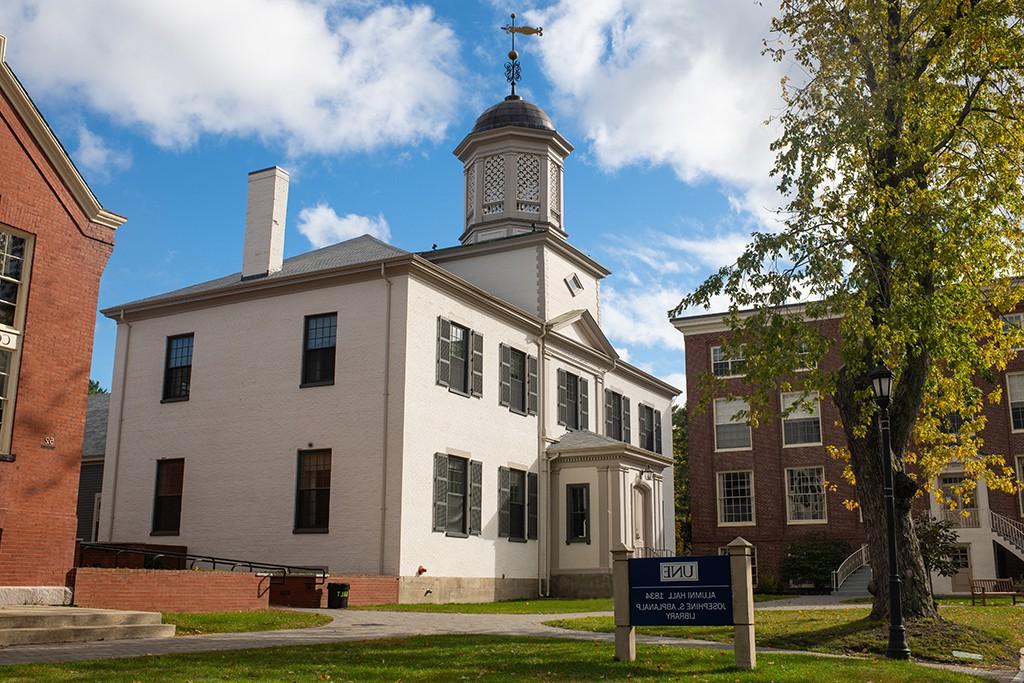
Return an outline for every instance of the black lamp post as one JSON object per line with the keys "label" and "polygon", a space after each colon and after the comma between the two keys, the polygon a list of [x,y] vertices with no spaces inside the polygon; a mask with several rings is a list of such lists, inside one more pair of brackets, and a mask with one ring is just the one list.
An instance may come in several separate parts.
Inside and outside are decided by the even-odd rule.
{"label": "black lamp post", "polygon": [[909,659],[911,654],[907,644],[902,612],[901,578],[898,569],[895,524],[894,476],[890,438],[889,408],[893,373],[882,362],[869,374],[879,410],[878,418],[881,435],[881,442],[884,478],[884,490],[888,533],[889,599],[890,624],[887,657],[894,659]]}

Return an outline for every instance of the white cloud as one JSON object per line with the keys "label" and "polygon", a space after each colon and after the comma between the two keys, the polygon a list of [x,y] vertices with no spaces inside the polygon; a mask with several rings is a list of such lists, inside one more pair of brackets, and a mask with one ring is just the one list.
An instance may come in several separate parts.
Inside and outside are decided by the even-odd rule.
{"label": "white cloud", "polygon": [[71,156],[76,164],[102,179],[109,178],[112,171],[123,170],[130,168],[133,159],[129,150],[114,149],[108,146],[103,138],[89,130],[85,125],[80,125],[78,129],[78,145]]}
{"label": "white cloud", "polygon": [[283,145],[292,154],[362,150],[441,137],[455,110],[458,92],[457,40],[452,30],[437,19],[429,6],[388,3],[343,2],[339,0],[178,0],[95,0],[88,2],[46,2],[20,0],[0,3],[0,26],[9,37],[8,58],[33,93],[78,100],[124,124],[143,126],[159,146],[188,147],[202,135],[251,136]]}
{"label": "white cloud", "polygon": [[[601,324],[605,332],[618,348],[627,345],[645,347],[661,347],[681,351],[683,347],[683,335],[676,330],[668,320],[667,311],[678,304],[682,296],[682,290],[665,288],[633,288],[621,290],[611,286],[602,286]],[[679,363],[683,362],[680,354]]]}
{"label": "white cloud", "polygon": [[769,33],[772,1],[765,7],[751,0],[561,0],[547,9],[529,14],[529,19],[542,23],[551,40],[538,41],[544,70],[555,87],[560,115],[575,118],[591,142],[599,165],[612,170],[632,164],[666,164],[686,183],[709,178],[724,182],[734,207],[750,211],[770,225],[771,212],[780,202],[769,174],[775,157],[768,147],[778,133],[763,122],[781,108],[779,82],[785,67],[761,55],[762,41]]}
{"label": "white cloud", "polygon": [[376,218],[351,213],[339,217],[331,206],[319,202],[316,206],[303,208],[299,214],[298,230],[316,249],[366,234],[373,236],[386,242],[390,239],[390,228],[383,215],[379,214]]}
{"label": "white cloud", "polygon": [[674,398],[673,403],[677,405],[685,405],[686,401],[686,380],[685,373],[678,372],[676,373],[670,373],[662,378],[663,380],[681,390],[680,394]]}

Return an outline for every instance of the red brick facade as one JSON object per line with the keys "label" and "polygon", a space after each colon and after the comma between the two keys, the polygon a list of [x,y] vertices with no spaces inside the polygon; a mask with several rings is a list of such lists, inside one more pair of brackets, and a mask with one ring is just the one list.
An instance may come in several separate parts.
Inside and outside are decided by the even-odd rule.
{"label": "red brick facade", "polygon": [[346,583],[350,584],[349,606],[384,604],[397,604],[399,594],[399,577],[377,576],[331,576],[324,582],[318,584],[315,580],[302,577],[293,577],[285,579],[283,583],[272,583],[270,599],[271,605],[286,607],[328,607],[326,583]]}
{"label": "red brick facade", "polygon": [[86,607],[165,612],[249,611],[269,608],[270,577],[245,572],[178,570],[111,569],[78,567],[72,573],[75,606]]}
{"label": "red brick facade", "polygon": [[82,192],[89,193],[76,173],[69,179],[66,165],[61,173],[57,147],[41,143],[38,124],[34,133],[26,114],[35,112],[4,64],[0,64],[0,227],[32,235],[31,279],[21,285],[28,288],[11,446],[0,465],[0,585],[63,585],[72,565],[76,527],[76,498],[99,281],[113,246],[114,230],[90,219],[91,208],[80,204]]}
{"label": "red brick facade", "polygon": [[[853,550],[866,540],[858,511],[845,508],[842,501],[856,499],[855,489],[842,478],[843,464],[827,455],[826,444],[843,444],[845,440],[836,407],[824,397],[820,405],[822,441],[821,446],[783,447],[780,391],[773,392],[771,410],[751,432],[751,450],[715,452],[714,412],[711,404],[701,406],[701,378],[712,371],[711,348],[722,344],[728,333],[716,332],[689,332],[685,334],[690,484],[693,516],[693,541],[695,554],[713,554],[739,535],[755,545],[759,578],[779,577],[779,565],[789,544],[810,535],[820,535],[847,541]],[[787,522],[785,468],[802,466],[823,466],[826,481],[838,488],[826,493],[827,523],[795,524]],[[755,521],[749,525],[724,526],[719,523],[718,472],[753,470]],[[1011,467],[1017,455],[1024,455],[1024,433],[1012,433],[1004,372],[996,379],[1004,388],[1004,403],[987,408],[988,425],[983,435],[992,452],[1008,453]],[[989,490],[990,509],[1017,520],[1021,520],[1021,510],[1015,496]],[[821,363],[825,369],[837,368],[840,361],[837,345]],[[838,338],[838,320],[819,322],[825,334]],[[724,379],[733,392],[743,394],[743,378]],[[1024,372],[1024,358],[1017,356],[1006,372]],[[922,497],[919,505],[924,509],[928,502]],[[794,376],[794,385],[798,386],[799,375]]]}

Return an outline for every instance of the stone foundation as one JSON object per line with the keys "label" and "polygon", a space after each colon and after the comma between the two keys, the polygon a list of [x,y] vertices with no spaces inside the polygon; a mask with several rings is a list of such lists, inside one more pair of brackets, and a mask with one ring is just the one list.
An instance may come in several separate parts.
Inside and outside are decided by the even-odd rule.
{"label": "stone foundation", "polygon": [[519,579],[506,579],[483,577],[430,577],[425,575],[420,577],[400,577],[398,601],[402,603],[432,603],[436,604],[480,602],[536,598],[538,594],[538,582],[535,578]]}
{"label": "stone foundation", "polygon": [[556,574],[551,576],[551,597],[564,598],[603,598],[612,596],[612,573],[581,573],[579,574]]}
{"label": "stone foundation", "polygon": [[59,606],[70,605],[72,600],[72,590],[62,586],[14,586],[10,587],[0,586],[0,607],[7,606],[37,605],[52,606]]}

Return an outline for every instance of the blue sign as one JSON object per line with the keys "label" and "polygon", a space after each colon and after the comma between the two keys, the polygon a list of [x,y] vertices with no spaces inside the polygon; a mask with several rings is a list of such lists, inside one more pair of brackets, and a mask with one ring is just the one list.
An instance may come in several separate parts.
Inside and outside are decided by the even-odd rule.
{"label": "blue sign", "polygon": [[690,557],[629,559],[630,613],[630,625],[637,626],[733,625],[733,613],[730,562],[729,556],[695,556]]}

